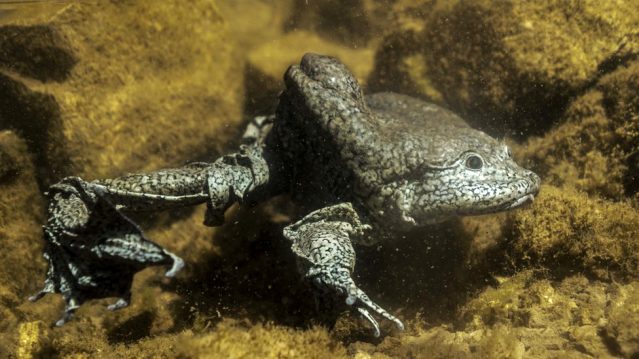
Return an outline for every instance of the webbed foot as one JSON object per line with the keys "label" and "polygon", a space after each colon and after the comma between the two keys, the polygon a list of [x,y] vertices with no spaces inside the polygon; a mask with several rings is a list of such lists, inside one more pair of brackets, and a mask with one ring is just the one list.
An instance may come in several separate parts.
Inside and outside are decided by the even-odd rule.
{"label": "webbed foot", "polygon": [[303,276],[311,282],[327,296],[337,296],[364,317],[373,326],[375,337],[380,335],[379,325],[372,315],[375,314],[393,322],[401,330],[405,329],[403,323],[371,300],[366,293],[357,286],[351,277],[355,262],[355,253],[351,243],[351,237],[362,236],[365,230],[369,227],[361,223],[357,214],[349,203],[344,203],[320,209],[311,213],[299,221],[285,228],[284,235],[293,242],[292,247],[293,252],[298,256],[298,263]]}
{"label": "webbed foot", "polygon": [[28,299],[33,302],[38,300],[48,293],[62,293],[66,303],[64,315],[56,322],[56,326],[61,326],[72,318],[74,312],[87,300],[111,297],[118,297],[117,301],[107,307],[110,311],[127,307],[131,297],[131,286],[134,274],[148,266],[161,265],[171,265],[166,275],[172,278],[184,265],[183,260],[147,239],[137,225],[130,220],[89,184],[78,178],[67,178],[50,189],[49,221],[44,228],[45,247],[43,255],[49,265],[43,289]]}
{"label": "webbed foot", "polygon": [[357,286],[351,277],[350,272],[347,268],[343,268],[327,266],[312,266],[304,277],[308,279],[319,289],[324,293],[331,292],[342,297],[345,303],[356,310],[372,325],[375,337],[379,337],[380,333],[379,325],[371,313],[372,312],[394,323],[399,330],[403,330],[405,325],[397,318],[389,313],[370,299],[366,293]]}

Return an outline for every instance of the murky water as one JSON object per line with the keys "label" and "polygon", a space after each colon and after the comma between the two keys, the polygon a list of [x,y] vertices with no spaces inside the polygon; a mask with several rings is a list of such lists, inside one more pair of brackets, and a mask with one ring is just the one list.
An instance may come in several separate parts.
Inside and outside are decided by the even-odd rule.
{"label": "murky water", "polygon": [[[635,1],[597,2],[407,1],[220,1],[200,0],[189,3],[133,1],[0,1],[0,317],[0,357],[381,357],[404,358],[493,357],[636,357],[639,352],[639,237],[638,188],[639,118],[637,36],[639,6]],[[148,199],[134,199],[146,211],[116,215],[111,202],[131,206],[131,197],[112,195],[106,199],[76,182],[49,188],[69,175],[89,181],[183,166],[190,162],[211,162],[238,149],[241,135],[254,116],[274,114],[285,85],[284,72],[308,51],[340,58],[367,94],[390,91],[422,99],[453,111],[472,126],[508,144],[517,163],[541,176],[542,187],[531,206],[480,217],[462,217],[392,235],[373,246],[355,246],[357,259],[352,278],[377,303],[407,326],[403,332],[378,315],[382,336],[374,338],[371,324],[348,306],[326,294],[317,302],[313,288],[302,277],[283,228],[312,210],[294,193],[275,196],[256,205],[231,206],[221,227],[203,226],[206,209],[204,197],[166,208]],[[144,243],[140,234],[184,260],[186,266],[172,279],[162,275],[176,262],[152,245],[157,265],[145,268],[113,259],[118,251],[82,252],[106,238],[86,236],[81,221],[99,218],[108,211],[109,224],[90,223]],[[73,299],[85,301],[63,327],[53,327],[65,309],[65,299],[55,292],[32,304],[27,298],[42,288],[51,264],[42,256],[43,250],[51,256],[58,278],[75,278],[78,283],[54,282],[48,289],[84,295]],[[79,222],[66,227],[51,221],[50,203],[72,203],[85,190],[85,198],[52,218],[70,218]],[[112,286],[128,282],[133,274],[130,306],[114,313],[105,309],[127,291]],[[181,173],[197,184],[203,174],[191,168]],[[42,227],[64,229],[68,232],[44,235]]]}

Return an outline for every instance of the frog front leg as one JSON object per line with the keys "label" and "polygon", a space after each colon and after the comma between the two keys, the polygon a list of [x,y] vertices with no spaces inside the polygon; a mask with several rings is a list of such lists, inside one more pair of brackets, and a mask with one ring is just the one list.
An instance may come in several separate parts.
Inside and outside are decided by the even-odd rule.
{"label": "frog front leg", "polygon": [[350,203],[343,203],[320,209],[309,214],[297,222],[285,228],[284,236],[292,242],[292,250],[297,255],[299,268],[303,276],[310,281],[319,289],[327,289],[335,294],[345,298],[345,303],[352,306],[373,325],[375,337],[380,335],[379,326],[371,312],[395,323],[401,331],[404,327],[402,322],[375,303],[357,286],[351,277],[355,264],[355,254],[351,241],[356,238],[364,235],[364,231],[371,227],[361,223],[359,217]]}
{"label": "frog front leg", "polygon": [[66,303],[64,315],[56,324],[62,326],[82,303],[91,299],[114,297],[119,299],[108,308],[114,310],[128,306],[131,294],[131,284],[135,273],[149,266],[160,265],[171,265],[165,276],[174,276],[184,265],[180,258],[147,239],[139,227],[125,214],[129,212],[178,208],[207,202],[206,224],[213,225],[221,224],[224,211],[235,202],[242,202],[267,191],[269,180],[269,168],[266,163],[262,147],[257,144],[250,146],[244,145],[239,152],[225,156],[212,163],[196,163],[180,168],[162,170],[88,182],[76,177],[69,177],[50,187],[49,192],[48,220],[44,228],[45,245],[43,254],[49,265],[43,289],[29,299],[35,301],[48,293],[62,293]]}

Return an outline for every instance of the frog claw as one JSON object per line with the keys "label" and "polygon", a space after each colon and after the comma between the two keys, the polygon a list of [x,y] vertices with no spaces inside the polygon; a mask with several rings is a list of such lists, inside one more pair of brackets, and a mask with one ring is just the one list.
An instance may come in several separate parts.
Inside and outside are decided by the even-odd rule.
{"label": "frog claw", "polygon": [[130,303],[130,299],[131,295],[130,292],[126,293],[124,297],[120,298],[114,303],[107,306],[107,310],[111,311],[115,311],[128,307]]}
{"label": "frog claw", "polygon": [[374,330],[373,334],[376,338],[380,336],[380,331],[378,322],[375,319],[366,308],[358,307],[357,309],[360,314],[367,320],[372,324]]}
{"label": "frog claw", "polygon": [[60,319],[55,322],[55,326],[57,327],[61,327],[69,321],[73,317],[74,311],[65,311],[63,315]]}
{"label": "frog claw", "polygon": [[170,278],[175,277],[176,274],[184,267],[184,263],[183,259],[182,259],[176,255],[170,252],[165,250],[164,252],[172,259],[172,266],[169,270],[165,272],[165,277],[169,277]]}
{"label": "frog claw", "polygon": [[66,307],[65,305],[65,310],[62,317],[54,323],[56,327],[60,327],[62,326],[70,320],[73,316],[75,312],[79,307],[81,303],[79,303],[76,299],[67,297],[65,297]]}
{"label": "frog claw", "polygon": [[380,335],[379,324],[374,318],[371,312],[394,323],[399,330],[404,330],[404,325],[399,319],[389,313],[370,299],[366,293],[358,287],[350,276],[349,270],[345,268],[333,268],[329,266],[316,266],[309,269],[307,276],[317,288],[324,292],[329,291],[340,296],[345,295],[344,303],[355,309],[368,321],[372,324],[376,338]]}
{"label": "frog claw", "polygon": [[[396,317],[385,310],[370,299],[361,289],[357,288],[358,294],[356,298],[363,305],[367,307],[378,315],[394,323],[398,330],[404,330],[404,323]],[[376,327],[377,322],[373,322],[361,311],[363,310],[368,313],[367,309],[357,305],[357,310]],[[351,298],[347,298],[347,305],[349,300]],[[379,331],[379,328],[376,330]]]}
{"label": "frog claw", "polygon": [[367,294],[353,284],[355,293],[349,295],[346,299],[346,304],[353,306],[375,327],[376,337],[379,336],[379,330],[377,322],[372,319],[368,309],[371,310],[380,316],[394,323],[399,330],[404,330],[404,325],[399,319],[389,313],[370,299]]}

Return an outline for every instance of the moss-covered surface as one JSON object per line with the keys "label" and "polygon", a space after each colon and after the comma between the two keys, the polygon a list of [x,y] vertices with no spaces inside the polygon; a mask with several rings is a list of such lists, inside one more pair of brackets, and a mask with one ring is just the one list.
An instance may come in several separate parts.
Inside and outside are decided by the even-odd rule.
{"label": "moss-covered surface", "polygon": [[11,131],[0,131],[0,165],[4,173],[0,179],[2,188],[0,194],[0,252],[0,356],[7,356],[14,348],[12,338],[6,337],[10,333],[16,333],[17,328],[26,319],[23,312],[18,309],[24,302],[27,295],[36,289],[33,285],[33,275],[37,273],[43,273],[46,267],[39,253],[42,247],[40,225],[43,219],[42,213],[43,200],[40,195],[35,178],[32,160],[24,141]]}
{"label": "moss-covered surface", "polygon": [[199,0],[186,7],[179,1],[168,1],[159,6],[150,2],[104,2],[72,3],[45,18],[18,18],[14,22],[0,27],[0,66],[17,86],[3,86],[2,96],[13,105],[5,107],[1,119],[4,125],[22,133],[37,156],[39,170],[49,167],[40,182],[49,183],[71,173],[90,178],[112,176],[128,172],[179,164],[219,153],[222,144],[228,141],[235,125],[242,119],[243,63],[236,51],[226,23],[213,3]]}
{"label": "moss-covered surface", "polygon": [[284,89],[282,79],[284,73],[289,66],[299,62],[301,54],[312,52],[330,55],[343,59],[344,63],[351,69],[358,80],[364,86],[373,66],[374,51],[371,47],[351,48],[326,40],[314,33],[303,31],[295,31],[281,36],[254,49],[249,53],[246,72],[246,92],[245,111],[250,114],[255,115],[274,113],[277,102],[272,100]]}
{"label": "moss-covered surface", "polygon": [[226,358],[235,357],[258,358],[347,358],[345,348],[322,328],[311,328],[304,331],[295,330],[290,328],[270,325],[264,326],[260,324],[254,325],[245,325],[228,321],[224,321],[215,328],[213,333],[201,335],[195,335],[183,334],[180,340],[184,340],[185,345],[178,350],[178,357],[189,358]]}
{"label": "moss-covered surface", "polygon": [[[0,13],[0,125],[11,130],[0,134],[0,357],[117,357],[294,358],[301,357],[410,358],[538,358],[637,357],[639,353],[639,183],[638,96],[639,62],[635,61],[636,2],[533,2],[355,1],[341,11],[334,1],[299,3],[253,0],[214,7],[209,1],[153,3],[143,1],[60,4]],[[284,197],[254,208],[231,209],[226,226],[211,228],[201,225],[204,207],[136,216],[150,238],[183,257],[188,266],[172,281],[162,277],[162,268],[145,269],[135,277],[131,307],[113,314],[104,308],[111,300],[91,301],[78,310],[76,317],[62,328],[51,328],[64,306],[59,295],[49,295],[36,304],[24,300],[40,286],[46,266],[40,255],[44,200],[42,185],[71,173],[93,178],[178,164],[218,153],[242,120],[241,106],[247,114],[266,111],[274,106],[283,70],[308,50],[340,56],[370,90],[393,90],[425,97],[460,111],[481,127],[514,134],[521,143],[509,140],[520,163],[542,175],[543,189],[531,208],[501,215],[456,220],[408,234],[405,238],[376,247],[358,249],[357,282],[373,298],[408,324],[401,334],[383,322],[384,338],[372,338],[366,323],[351,313],[325,311],[316,306],[308,286],[302,281],[281,230],[295,210]]]}
{"label": "moss-covered surface", "polygon": [[627,196],[631,196],[639,190],[639,167],[637,161],[639,150],[639,96],[636,90],[639,85],[639,62],[633,61],[620,66],[615,70],[601,77],[597,83],[571,102],[567,110],[561,117],[561,125],[555,127],[544,136],[530,139],[520,154],[531,161],[536,171],[544,176],[548,182],[561,186],[566,185],[596,195],[618,200]]}
{"label": "moss-covered surface", "polygon": [[[441,2],[430,2],[425,5],[432,10],[421,18],[423,31],[400,27],[380,55],[384,63],[393,62],[397,64],[390,69],[386,66],[378,67],[381,73],[374,75],[381,81],[391,82],[396,70],[400,71],[409,79],[404,81],[408,91],[415,91],[425,96],[432,96],[432,87],[440,92],[446,104],[475,123],[497,134],[514,136],[520,138],[547,130],[562,112],[572,96],[593,82],[603,73],[636,54],[639,46],[636,30],[639,19],[638,3],[632,0],[612,2],[566,1],[505,2],[487,1],[458,2],[455,6],[443,6]],[[411,71],[401,71],[405,61],[418,61],[423,63]],[[397,50],[403,46],[407,51]]]}
{"label": "moss-covered surface", "polygon": [[573,189],[543,186],[541,194],[537,199],[538,203],[529,210],[521,211],[515,214],[512,248],[514,256],[527,263],[540,263],[555,270],[577,271],[604,279],[616,274],[621,277],[639,278],[639,216],[639,212],[627,203],[613,203],[590,197]]}

